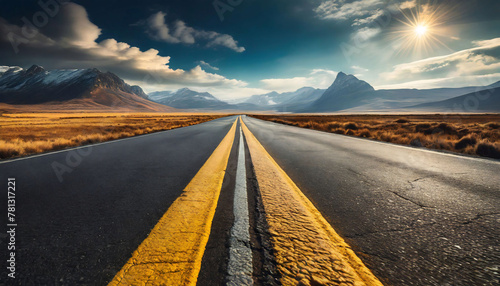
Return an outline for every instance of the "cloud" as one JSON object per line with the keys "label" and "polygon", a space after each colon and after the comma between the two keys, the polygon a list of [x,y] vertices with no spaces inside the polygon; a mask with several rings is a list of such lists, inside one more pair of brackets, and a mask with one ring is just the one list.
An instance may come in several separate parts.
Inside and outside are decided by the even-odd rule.
{"label": "cloud", "polygon": [[170,43],[194,44],[198,41],[204,41],[207,47],[216,47],[218,46],[225,47],[237,52],[242,52],[246,50],[243,46],[238,46],[238,42],[231,36],[226,34],[221,34],[217,32],[211,31],[197,30],[191,27],[187,26],[185,22],[178,20],[169,27],[166,22],[166,13],[160,11],[152,15],[146,20],[147,32],[153,39]]}
{"label": "cloud", "polygon": [[411,9],[415,7],[416,7],[417,3],[416,4],[416,0],[410,0],[412,1],[407,1],[403,2],[399,5],[399,9],[403,10],[406,9]]}
{"label": "cloud", "polygon": [[199,61],[199,64],[202,66],[204,66],[213,70],[219,71],[218,70],[220,69],[217,67],[213,66],[208,63],[204,61]]}
{"label": "cloud", "polygon": [[352,39],[361,40],[366,41],[376,36],[382,31],[381,29],[377,27],[373,28],[369,27],[364,27],[359,29],[351,35]]}
{"label": "cloud", "polygon": [[500,73],[500,38],[472,42],[475,47],[442,56],[429,58],[413,62],[396,65],[391,72],[382,73],[381,78],[388,82],[392,82],[421,83],[450,83],[455,77],[460,83],[460,79],[467,79],[467,82],[462,81],[461,85],[469,84],[476,85],[480,85],[470,81],[480,79],[491,75]]}
{"label": "cloud", "polygon": [[418,80],[396,84],[378,85],[375,86],[376,89],[406,89],[410,88],[423,89],[427,89],[449,87],[479,86],[486,86],[492,83],[500,80],[500,73],[494,73],[492,74],[450,77],[431,79]]}
{"label": "cloud", "polygon": [[346,20],[355,17],[363,16],[368,14],[372,14],[373,9],[378,7],[383,2],[380,0],[358,0],[346,3],[344,0],[325,0],[318,6],[314,10],[320,18],[325,19]]}
{"label": "cloud", "polygon": [[332,20],[345,22],[349,22],[354,29],[351,35],[351,39],[357,41],[367,41],[373,38],[382,31],[381,27],[387,25],[386,20],[391,18],[390,14],[399,9],[399,3],[388,3],[387,1],[377,0],[356,0],[352,1],[342,0],[322,0],[321,4],[313,10],[319,18],[325,20]]}
{"label": "cloud", "polygon": [[354,21],[352,25],[353,26],[367,25],[372,23],[385,14],[383,10],[377,9],[379,10],[376,10],[369,16],[365,18],[360,18],[354,19]]}
{"label": "cloud", "polygon": [[[228,79],[220,75],[206,72],[198,65],[190,70],[174,69],[169,66],[170,57],[159,55],[159,51],[154,49],[142,51],[137,47],[112,39],[107,39],[97,42],[102,30],[90,21],[84,7],[74,3],[65,3],[60,8],[60,12],[44,27],[37,31],[27,32],[27,28],[8,23],[5,19],[0,18],[0,62],[5,65],[16,65],[28,67],[36,63],[49,69],[64,68],[98,68],[104,71],[111,71],[127,80],[134,81],[141,81],[147,85],[178,85],[207,87],[220,86],[243,87],[247,85],[245,82],[233,79]],[[16,54],[14,47],[19,50]]]}
{"label": "cloud", "polygon": [[367,72],[370,70],[359,66],[354,65],[350,67],[352,68],[352,69],[357,72]]}
{"label": "cloud", "polygon": [[294,91],[305,86],[317,88],[328,88],[332,84],[336,77],[337,72],[329,70],[323,69],[314,69],[306,76],[297,77],[289,78],[278,78],[266,79],[260,80],[263,89],[270,91],[285,92]]}
{"label": "cloud", "polygon": [[61,6],[61,11],[54,20],[48,22],[48,25],[42,28],[43,35],[59,43],[70,45],[85,47],[89,47],[93,45],[95,40],[101,35],[101,29],[90,21],[86,10],[84,7],[71,3]]}

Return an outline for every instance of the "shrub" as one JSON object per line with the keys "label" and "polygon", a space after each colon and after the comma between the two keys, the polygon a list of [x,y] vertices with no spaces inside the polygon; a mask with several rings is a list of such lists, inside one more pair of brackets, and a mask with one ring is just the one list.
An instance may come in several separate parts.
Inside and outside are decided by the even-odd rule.
{"label": "shrub", "polygon": [[463,129],[458,130],[458,135],[460,138],[465,136],[470,133],[469,130],[470,129],[465,128],[461,128]]}
{"label": "shrub", "polygon": [[498,129],[500,128],[500,124],[499,123],[492,122],[488,123],[485,125],[492,129]]}
{"label": "shrub", "polygon": [[440,133],[441,131],[446,134],[455,135],[457,134],[457,130],[452,126],[451,126],[446,123],[440,123],[437,127],[433,132],[434,133]]}
{"label": "shrub", "polygon": [[481,156],[493,158],[500,159],[500,150],[499,146],[486,141],[483,141],[476,146],[476,154]]}
{"label": "shrub", "polygon": [[418,132],[422,132],[422,133],[427,130],[431,127],[431,125],[427,123],[423,123],[421,124],[417,124],[415,127],[415,131]]}
{"label": "shrub", "polygon": [[357,130],[358,128],[356,124],[351,122],[349,123],[348,123],[344,125],[344,129],[349,130]]}
{"label": "shrub", "polygon": [[331,132],[338,134],[343,134],[341,135],[345,134],[345,131],[343,129],[338,128],[334,130]]}
{"label": "shrub", "polygon": [[370,138],[371,137],[371,133],[368,129],[364,129],[360,131],[358,135],[359,136],[367,138]]}
{"label": "shrub", "polygon": [[458,150],[464,149],[469,146],[474,146],[477,142],[476,138],[471,136],[466,136],[468,137],[463,137],[462,139],[455,143],[454,147]]}
{"label": "shrub", "polygon": [[330,130],[334,130],[340,127],[340,124],[335,122],[331,122],[333,123],[329,123],[327,128]]}
{"label": "shrub", "polygon": [[409,121],[405,119],[401,119],[403,118],[397,120],[394,122],[399,123],[408,123]]}

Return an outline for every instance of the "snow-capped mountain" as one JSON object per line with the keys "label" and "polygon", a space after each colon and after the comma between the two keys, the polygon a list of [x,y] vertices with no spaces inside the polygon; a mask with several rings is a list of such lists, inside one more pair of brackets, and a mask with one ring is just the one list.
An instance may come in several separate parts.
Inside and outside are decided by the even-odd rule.
{"label": "snow-capped mountain", "polygon": [[198,92],[191,90],[187,88],[183,88],[173,92],[169,91],[165,91],[153,92],[148,95],[150,99],[158,103],[176,108],[189,109],[228,109],[234,107],[227,103],[216,98],[208,92]]}
{"label": "snow-capped mountain", "polygon": [[275,100],[279,95],[280,94],[274,91],[269,93],[256,95],[252,95],[251,97],[244,101],[244,103],[248,103],[257,105],[266,106],[270,106],[278,104]]}
{"label": "snow-capped mountain", "polygon": [[317,99],[324,93],[325,89],[317,89],[310,87],[304,87],[292,92],[286,92],[282,93],[272,92],[265,94],[257,95],[253,95],[244,102],[246,103],[252,104],[263,107],[261,108],[267,107],[276,110],[280,110],[293,109],[309,104]]}
{"label": "snow-capped mountain", "polygon": [[16,67],[5,70],[0,77],[0,102],[10,104],[55,104],[70,103],[74,106],[79,106],[84,109],[101,109],[112,108],[136,110],[166,110],[166,108],[147,99],[147,96],[139,86],[130,86],[113,73],[108,72],[104,73],[96,69],[46,70],[42,67],[35,65],[26,70]]}

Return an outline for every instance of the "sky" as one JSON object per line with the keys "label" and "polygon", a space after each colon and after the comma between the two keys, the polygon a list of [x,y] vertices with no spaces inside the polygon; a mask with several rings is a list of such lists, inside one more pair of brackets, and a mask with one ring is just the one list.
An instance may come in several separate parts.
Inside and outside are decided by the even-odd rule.
{"label": "sky", "polygon": [[10,1],[0,0],[0,71],[8,66],[30,67],[33,63],[48,69],[96,68],[115,73],[131,84],[138,84],[147,92],[177,89],[187,87],[197,91],[208,91],[222,100],[237,101],[254,94],[293,91],[305,86],[325,89],[332,84],[338,72],[353,74],[378,89],[455,87],[488,85],[500,79],[500,0],[461,0],[453,1],[409,0],[208,0],[74,1],[51,0],[29,1],[22,0]]}

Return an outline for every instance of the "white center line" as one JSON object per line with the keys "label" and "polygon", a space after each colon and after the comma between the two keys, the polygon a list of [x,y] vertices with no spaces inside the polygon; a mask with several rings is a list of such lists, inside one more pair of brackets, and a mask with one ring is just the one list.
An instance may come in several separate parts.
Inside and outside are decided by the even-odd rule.
{"label": "white center line", "polygon": [[247,192],[245,158],[243,137],[241,127],[240,128],[240,133],[238,157],[238,161],[236,173],[235,191],[234,198],[234,223],[231,230],[229,256],[227,283],[226,285],[253,285],[252,272],[253,272],[252,253],[250,246],[249,221],[249,216]]}

